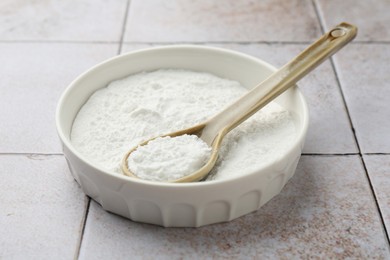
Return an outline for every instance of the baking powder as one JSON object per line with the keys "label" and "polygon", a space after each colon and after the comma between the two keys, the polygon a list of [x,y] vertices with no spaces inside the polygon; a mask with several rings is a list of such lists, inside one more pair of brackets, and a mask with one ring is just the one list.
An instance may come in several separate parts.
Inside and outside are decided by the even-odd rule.
{"label": "baking powder", "polygon": [[[183,129],[201,123],[215,114],[247,92],[245,88],[235,81],[220,78],[211,74],[191,71],[172,69],[141,73],[129,76],[123,79],[111,82],[108,86],[95,92],[81,109],[78,114],[72,127],[71,140],[76,149],[92,162],[104,169],[121,174],[120,165],[122,158],[127,151],[140,143],[153,137]],[[296,137],[294,122],[289,112],[274,102],[272,102],[228,134],[223,141],[217,162],[207,180],[223,179],[248,174],[268,163],[277,160],[292,143]],[[150,159],[150,164],[158,173],[158,165]]]}
{"label": "baking powder", "polygon": [[130,171],[140,178],[145,180],[160,181],[173,181],[195,172],[205,165],[211,155],[211,148],[205,142],[195,135],[183,135],[175,137],[160,137],[150,141],[145,146],[140,146],[134,151],[130,155],[128,159],[128,167]]}

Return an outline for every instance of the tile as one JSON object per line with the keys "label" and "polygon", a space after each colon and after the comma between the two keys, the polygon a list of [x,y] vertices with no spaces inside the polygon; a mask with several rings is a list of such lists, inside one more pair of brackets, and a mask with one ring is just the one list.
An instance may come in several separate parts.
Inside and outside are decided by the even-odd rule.
{"label": "tile", "polygon": [[311,0],[302,0],[285,1],[281,0],[271,1],[257,1],[249,0],[237,1],[233,0],[223,1],[216,1],[202,0],[198,1],[182,0],[169,1],[159,0],[144,1],[140,0],[132,0],[130,6],[125,35],[125,41],[130,42],[204,42],[227,41],[231,42],[246,41],[305,41],[313,39],[320,33],[319,23]]}
{"label": "tile", "polygon": [[376,197],[378,203],[387,229],[388,233],[390,233],[390,189],[389,191],[390,183],[390,155],[364,155],[364,159],[368,172]]}
{"label": "tile", "polygon": [[356,40],[363,41],[390,41],[390,29],[389,31],[390,18],[389,14],[390,8],[390,2],[386,0],[364,1],[346,0],[341,1],[335,0],[316,0],[320,15],[325,24],[327,30],[341,22],[349,22],[356,25],[359,30]]}
{"label": "tile", "polygon": [[390,109],[389,105],[390,90],[389,86],[390,78],[389,69],[390,71],[390,45],[378,44],[352,44],[335,56],[335,63],[338,74],[355,129],[359,144],[363,153],[390,153],[390,120]]}
{"label": "tile", "polygon": [[26,40],[41,41],[45,40],[64,41],[118,41],[120,40],[126,9],[127,0],[113,0],[109,1],[101,0],[70,0],[66,1],[56,0],[47,1],[21,0],[2,0],[0,4],[0,40]]}
{"label": "tile", "polygon": [[0,197],[1,204],[0,211],[0,224],[1,228],[0,243],[0,259],[72,259],[77,252],[86,205],[86,199],[81,190],[68,171],[65,159],[61,156],[26,156],[0,155],[0,172],[2,173],[0,185],[1,192]]}
{"label": "tile", "polygon": [[[298,83],[308,103],[310,112],[310,119],[309,128],[303,153],[323,153],[327,154],[342,153],[357,153],[358,151],[351,127],[338,85],[331,64],[327,61]],[[277,67],[282,66],[304,49],[307,45],[297,44],[213,44],[216,46],[236,50],[262,59]],[[152,45],[128,44],[124,44],[122,50],[124,52],[142,48],[150,47]]]}
{"label": "tile", "polygon": [[339,259],[352,258],[363,259],[372,258],[385,259],[390,257],[389,249],[373,198],[365,174],[358,156],[303,156],[299,164],[297,172],[280,194],[256,212],[227,223],[212,225],[200,228],[163,228],[156,226],[136,223],[106,212],[95,202],[91,203],[80,254],[80,259],[134,258],[185,259],[243,258],[254,259],[287,259],[300,258]]}
{"label": "tile", "polygon": [[82,44],[32,43],[0,43],[0,56],[2,61],[0,65],[1,74],[0,83],[0,122],[5,122],[0,125],[0,153],[58,153],[62,151],[57,137],[55,125],[55,111],[58,100],[62,92],[69,83],[80,74],[95,64],[116,54],[118,46],[109,44]]}

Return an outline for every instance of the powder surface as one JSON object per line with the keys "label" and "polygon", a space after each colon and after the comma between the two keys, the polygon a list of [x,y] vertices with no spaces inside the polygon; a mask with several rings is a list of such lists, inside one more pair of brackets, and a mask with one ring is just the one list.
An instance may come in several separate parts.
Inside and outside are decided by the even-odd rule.
{"label": "powder surface", "polygon": [[183,136],[171,137],[159,137],[149,142],[143,146],[139,146],[135,151],[131,153],[128,159],[128,168],[138,177],[145,180],[158,181],[170,181],[178,179],[190,174],[196,171],[205,165],[211,155],[211,148],[201,139],[194,135],[181,135]]}
{"label": "powder surface", "polygon": [[[142,142],[151,138],[189,127],[204,121],[217,113],[248,91],[238,82],[221,78],[207,73],[173,69],[140,73],[112,82],[106,87],[95,92],[80,110],[74,121],[71,134],[71,140],[76,149],[92,162],[102,168],[121,174],[120,165],[122,158],[127,151]],[[223,141],[217,162],[210,175],[208,180],[223,179],[250,173],[265,164],[278,159],[286,148],[290,147],[296,136],[294,122],[289,112],[272,102],[228,134]]]}

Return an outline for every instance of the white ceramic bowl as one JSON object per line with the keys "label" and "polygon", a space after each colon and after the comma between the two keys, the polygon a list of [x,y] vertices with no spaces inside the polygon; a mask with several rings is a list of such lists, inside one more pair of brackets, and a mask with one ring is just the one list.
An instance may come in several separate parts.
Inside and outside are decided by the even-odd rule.
{"label": "white ceramic bowl", "polygon": [[239,81],[247,88],[252,88],[276,69],[272,66],[256,58],[236,52],[219,48],[184,45],[146,49],[118,56],[102,63],[92,68],[73,81],[60,98],[56,113],[56,121],[58,133],[63,146],[63,150],[72,174],[85,193],[99,203],[106,210],[136,221],[154,224],[169,227],[196,227],[219,222],[229,221],[258,209],[273,197],[278,194],[294,173],[301,153],[308,125],[308,110],[304,97],[295,86],[277,98],[276,102],[292,112],[298,133],[296,139],[289,149],[284,151],[280,159],[272,162],[250,174],[226,180],[181,184],[152,182],[134,179],[99,168],[77,151],[71,143],[70,134],[73,122],[79,110],[95,90],[105,87],[110,82],[141,71],[150,71],[162,68],[178,68],[212,73],[220,77]]}

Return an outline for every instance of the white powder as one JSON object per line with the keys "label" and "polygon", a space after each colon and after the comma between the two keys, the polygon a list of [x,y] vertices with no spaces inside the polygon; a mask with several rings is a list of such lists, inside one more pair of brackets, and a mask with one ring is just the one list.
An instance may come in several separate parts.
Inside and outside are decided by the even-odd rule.
{"label": "white powder", "polygon": [[201,168],[207,162],[211,155],[211,148],[203,141],[195,135],[181,135],[183,136],[171,137],[160,137],[153,140],[143,146],[139,146],[135,151],[131,153],[128,159],[128,167],[136,176],[142,179],[156,181],[170,181],[178,179],[190,174]]}
{"label": "white powder", "polygon": [[[113,171],[121,174],[120,165],[122,158],[127,151],[142,142],[153,137],[186,128],[202,122],[214,115],[248,91],[237,82],[220,78],[210,74],[183,70],[159,70],[152,72],[136,74],[111,83],[106,87],[95,92],[81,109],[74,122],[71,135],[72,142],[76,149],[92,162],[109,171]],[[225,179],[230,177],[249,173],[270,162],[278,159],[283,150],[287,149],[295,139],[296,135],[293,119],[288,112],[276,103],[272,102],[228,134],[223,141],[218,160],[208,179]]]}

